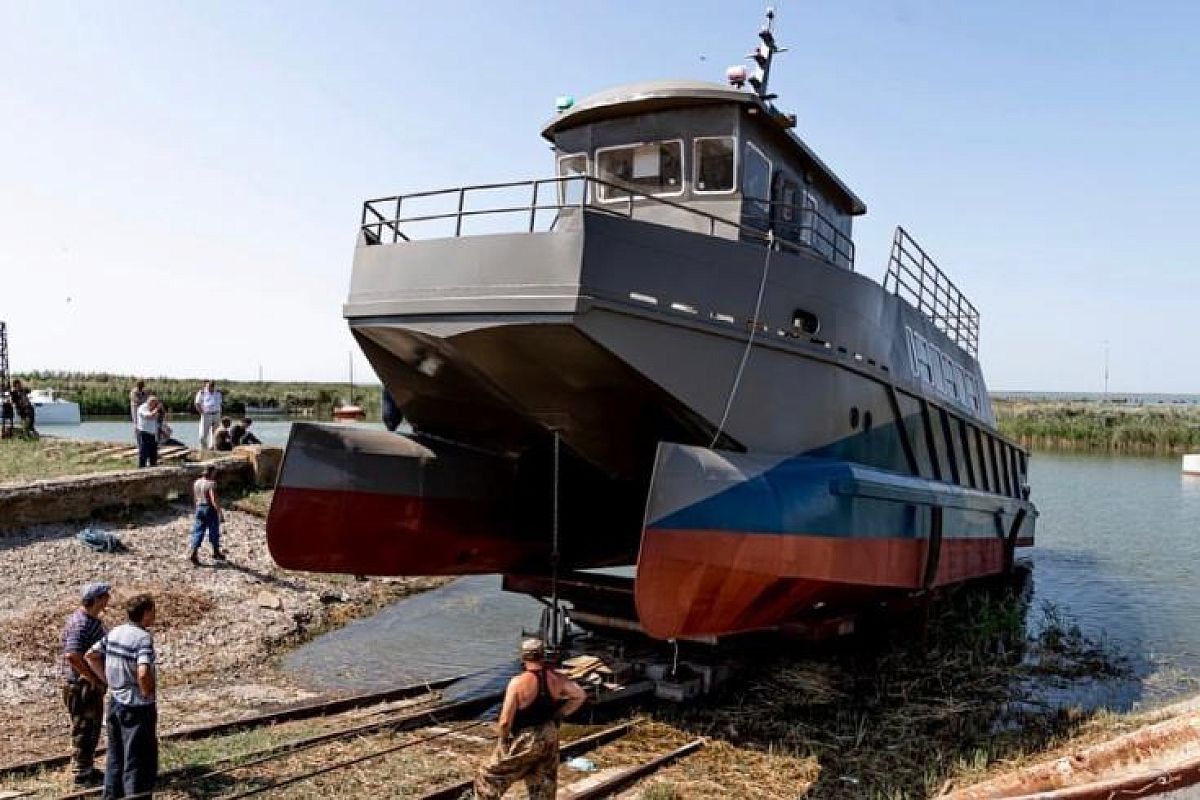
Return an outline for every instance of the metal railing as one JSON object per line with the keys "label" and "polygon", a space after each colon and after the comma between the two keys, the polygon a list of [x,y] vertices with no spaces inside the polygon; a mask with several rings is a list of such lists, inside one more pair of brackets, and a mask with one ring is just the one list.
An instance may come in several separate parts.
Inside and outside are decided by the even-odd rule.
{"label": "metal railing", "polygon": [[[854,269],[854,242],[814,209],[775,203],[760,203],[771,208],[767,215],[776,221],[758,226],[730,220],[680,203],[638,191],[632,187],[582,175],[575,175],[515,182],[476,185],[372,199],[364,203],[359,227],[365,244],[374,245],[438,237],[457,237],[476,233],[553,231],[562,220],[564,210],[585,210],[663,224],[662,218],[645,212],[670,207],[698,223],[686,229],[714,235],[721,233],[766,244],[772,240],[767,228],[774,224],[774,242],[781,250],[811,250],[836,265]],[[620,193],[620,199],[600,202],[597,188],[606,187]],[[467,232],[468,222],[489,217],[483,231]],[[420,236],[417,231],[424,226],[436,229],[432,236]],[[481,198],[493,197],[492,203],[476,207]],[[785,207],[793,210],[790,222],[782,216]],[[508,218],[508,224],[500,223],[500,217]]]}
{"label": "metal railing", "polygon": [[972,356],[977,356],[979,339],[980,317],[979,312],[921,247],[902,227],[897,226],[883,288],[907,301],[933,321],[934,325]]}

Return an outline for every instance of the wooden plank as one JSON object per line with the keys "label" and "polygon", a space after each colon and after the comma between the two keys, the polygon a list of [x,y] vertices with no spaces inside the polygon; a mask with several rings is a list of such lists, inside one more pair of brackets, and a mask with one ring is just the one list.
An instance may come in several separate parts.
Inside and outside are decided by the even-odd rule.
{"label": "wooden plank", "polygon": [[[640,723],[640,720],[633,720],[560,745],[559,760],[563,761],[624,736]],[[463,793],[471,788],[473,780],[469,779],[440,788],[421,796],[420,800],[459,800]]]}

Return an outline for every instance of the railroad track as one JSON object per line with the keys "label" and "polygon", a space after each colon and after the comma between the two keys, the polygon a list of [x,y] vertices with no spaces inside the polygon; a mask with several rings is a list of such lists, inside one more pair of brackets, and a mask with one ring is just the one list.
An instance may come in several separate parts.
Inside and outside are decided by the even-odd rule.
{"label": "railroad track", "polygon": [[[223,756],[160,773],[155,793],[162,796],[193,797],[217,796],[230,800],[281,792],[298,784],[383,759],[413,748],[455,743],[418,758],[445,758],[470,763],[482,756],[484,722],[475,718],[502,699],[500,692],[466,700],[436,703],[430,707],[374,710],[368,722],[359,717],[350,724],[274,743],[253,751]],[[180,729],[162,738],[179,740],[216,739],[225,734],[280,723],[353,712],[372,700],[385,702],[410,698],[419,687],[405,687],[398,690],[326,702],[204,726]],[[563,789],[572,800],[606,797],[703,746],[701,739],[677,749],[662,753],[641,764],[607,770]],[[560,759],[566,760],[626,736],[639,724],[635,719],[561,744]],[[421,800],[456,800],[472,786],[470,780],[461,780],[421,794]],[[99,795],[99,787],[57,795],[57,800],[81,800]],[[45,795],[45,785],[7,796]],[[8,767],[8,773],[29,768],[27,764]],[[54,758],[31,763],[53,763]],[[387,784],[400,791],[402,786]],[[389,738],[407,734],[398,740]]]}
{"label": "railroad track", "polygon": [[[190,726],[159,734],[160,742],[199,739],[281,723],[334,715],[383,703],[415,698],[438,691],[480,673],[471,672],[437,680],[378,692],[295,706],[277,711],[250,715],[231,720],[199,726]],[[0,767],[0,779],[25,773],[59,767],[70,763],[70,753],[56,755]],[[97,753],[103,753],[105,748],[99,747]]]}
{"label": "railroad track", "polygon": [[[285,742],[256,751],[222,759],[206,764],[183,767],[160,773],[156,793],[165,793],[173,789],[201,783],[236,771],[258,766],[320,746],[341,740],[385,732],[402,733],[430,726],[477,716],[502,699],[504,695],[496,693],[461,701],[439,704],[427,709],[373,722],[353,725]],[[482,721],[476,721],[464,726],[402,743],[389,749],[401,749],[429,740],[439,738],[487,724]],[[57,800],[78,800],[99,795],[102,790],[98,787],[58,795]],[[322,769],[303,777],[313,777],[330,769]],[[280,784],[260,787],[264,790],[284,785]],[[333,765],[333,769],[352,765],[348,764]]]}

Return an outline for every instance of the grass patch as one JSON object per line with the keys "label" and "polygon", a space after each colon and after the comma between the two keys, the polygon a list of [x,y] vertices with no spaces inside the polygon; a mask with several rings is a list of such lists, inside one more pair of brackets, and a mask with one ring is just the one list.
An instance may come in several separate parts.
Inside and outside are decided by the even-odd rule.
{"label": "grass patch", "polygon": [[263,519],[267,517],[273,497],[273,490],[250,490],[229,501],[228,507]]}
{"label": "grass patch", "polygon": [[[60,636],[65,620],[78,605],[75,601],[48,607],[40,607],[0,624],[0,640],[6,643],[5,649],[15,657],[27,662],[56,663],[62,651]],[[155,627],[156,632],[198,624],[214,606],[212,599],[204,591],[193,589],[165,589],[160,586],[138,586],[134,585],[115,592],[103,619],[108,629],[125,621],[123,606],[125,600],[140,592],[148,592],[154,596],[158,615]]]}
{"label": "grass patch", "polygon": [[43,479],[132,468],[136,465],[136,459],[121,458],[99,455],[101,451],[115,446],[104,443],[80,442],[50,438],[32,439],[14,438],[0,441],[0,482]]}

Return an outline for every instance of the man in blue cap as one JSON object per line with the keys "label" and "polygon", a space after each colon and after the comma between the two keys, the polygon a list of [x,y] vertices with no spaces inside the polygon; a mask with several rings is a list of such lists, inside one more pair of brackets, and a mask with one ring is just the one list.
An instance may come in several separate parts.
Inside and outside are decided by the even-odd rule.
{"label": "man in blue cap", "polygon": [[90,648],[106,634],[99,617],[110,602],[110,587],[109,583],[98,582],[85,585],[80,592],[81,604],[67,619],[62,632],[61,672],[63,677],[62,696],[71,720],[73,780],[77,786],[90,786],[99,782],[102,774],[92,765],[103,722],[103,700],[106,689],[105,677],[87,662],[85,655]]}

